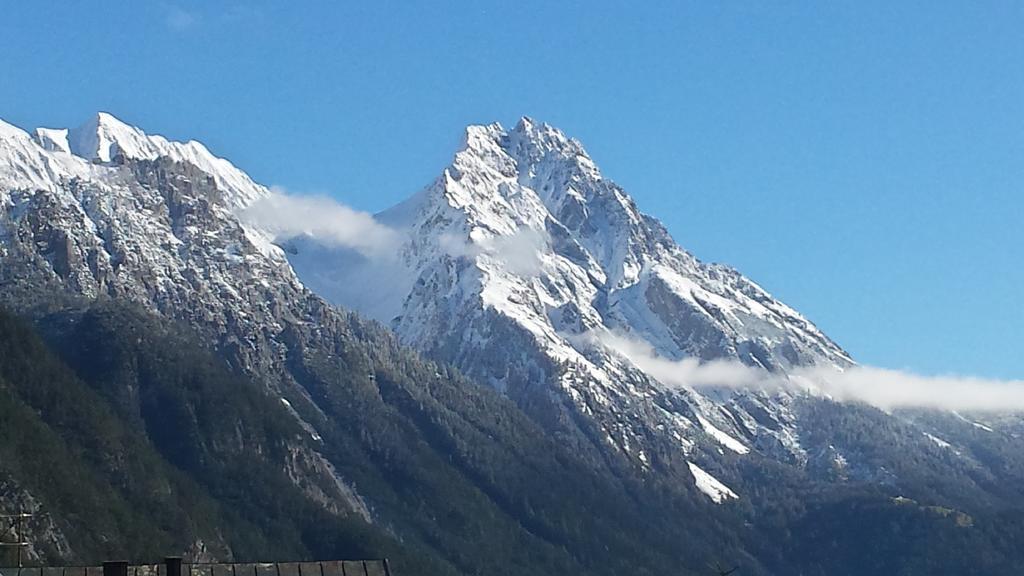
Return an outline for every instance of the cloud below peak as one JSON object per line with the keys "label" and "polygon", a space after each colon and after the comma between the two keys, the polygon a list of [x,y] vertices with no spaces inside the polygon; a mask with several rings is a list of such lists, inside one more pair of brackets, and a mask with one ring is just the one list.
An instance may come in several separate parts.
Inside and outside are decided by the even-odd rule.
{"label": "cloud below peak", "polygon": [[452,234],[442,234],[438,240],[441,249],[450,256],[457,258],[476,258],[480,256],[486,256],[496,262],[500,262],[503,267],[513,274],[526,277],[534,277],[540,274],[543,268],[542,254],[546,251],[549,241],[546,233],[527,227],[523,227],[510,234],[497,234],[472,240]]}
{"label": "cloud below peak", "polygon": [[402,235],[396,230],[378,222],[371,214],[356,210],[325,196],[308,196],[291,194],[279,187],[273,187],[269,195],[255,202],[243,210],[239,216],[243,221],[268,232],[278,240],[307,236],[326,246],[351,249],[370,259],[394,259],[402,241]]}
{"label": "cloud below peak", "polygon": [[731,360],[699,361],[692,358],[673,360],[659,356],[650,344],[642,340],[612,333],[591,333],[589,339],[622,356],[649,375],[668,387],[749,389],[771,391],[803,391],[826,396],[838,401],[866,403],[884,410],[911,408],[989,412],[1024,412],[1024,380],[1000,380],[963,376],[925,376],[904,371],[866,366],[855,366],[840,370],[830,365],[795,368],[787,375],[774,374]]}

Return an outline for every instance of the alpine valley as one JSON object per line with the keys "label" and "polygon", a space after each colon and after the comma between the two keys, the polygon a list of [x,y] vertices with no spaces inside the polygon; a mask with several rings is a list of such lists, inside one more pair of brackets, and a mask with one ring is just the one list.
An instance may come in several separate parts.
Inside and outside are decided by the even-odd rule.
{"label": "alpine valley", "polygon": [[464,144],[433,184],[374,218],[388,246],[352,247],[317,229],[297,232],[272,221],[282,197],[196,142],[174,143],[100,113],[78,128],[25,130],[0,122],[0,487],[0,508],[33,512],[27,531],[33,560],[91,563],[115,556],[146,560],[180,552],[193,560],[389,557],[398,575],[627,574],[707,574],[714,564],[739,565],[741,575],[814,575],[1015,573],[1024,562],[1024,422],[1020,416],[877,408],[795,388],[711,387],[666,381],[664,365],[738,365],[776,379],[794,378],[809,368],[843,371],[857,366],[853,358],[800,314],[730,267],[702,262],[681,247],[617,185],[604,177],[578,141],[526,117],[509,130],[497,124],[467,127]]}

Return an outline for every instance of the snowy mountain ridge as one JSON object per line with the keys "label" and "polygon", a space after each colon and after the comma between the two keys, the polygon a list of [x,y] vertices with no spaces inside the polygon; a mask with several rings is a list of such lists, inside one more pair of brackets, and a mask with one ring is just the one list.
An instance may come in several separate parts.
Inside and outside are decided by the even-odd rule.
{"label": "snowy mountain ridge", "polygon": [[[228,161],[214,155],[202,144],[193,140],[185,143],[172,141],[158,135],[149,135],[138,128],[127,124],[107,113],[101,111],[77,128],[37,128],[32,136],[35,143],[48,152],[54,153],[51,157],[67,159],[67,164],[82,164],[77,159],[100,165],[117,164],[119,157],[132,160],[152,160],[163,157],[179,162],[190,163],[211,176],[225,193],[229,205],[236,208],[243,207],[268,194],[267,188],[257,184],[246,174]],[[25,140],[21,130],[8,125],[7,132],[17,139]]]}

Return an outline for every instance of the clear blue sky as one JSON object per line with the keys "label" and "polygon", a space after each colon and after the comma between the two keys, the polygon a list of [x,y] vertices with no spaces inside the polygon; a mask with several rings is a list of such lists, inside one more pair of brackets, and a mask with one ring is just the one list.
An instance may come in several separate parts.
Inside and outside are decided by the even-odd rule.
{"label": "clear blue sky", "polygon": [[525,114],[560,127],[583,142],[605,173],[634,195],[642,209],[661,218],[681,243],[703,259],[730,263],[806,314],[864,363],[919,371],[1024,378],[1024,264],[1024,3],[1015,1],[657,2],[339,2],[219,4],[215,2],[64,2],[0,0],[0,117],[24,127],[77,125],[96,110],[106,110],[153,133],[201,140],[261,180],[297,191],[328,193],[357,208],[376,211],[410,195],[437,175],[458,144],[464,124],[497,121],[509,124]]}

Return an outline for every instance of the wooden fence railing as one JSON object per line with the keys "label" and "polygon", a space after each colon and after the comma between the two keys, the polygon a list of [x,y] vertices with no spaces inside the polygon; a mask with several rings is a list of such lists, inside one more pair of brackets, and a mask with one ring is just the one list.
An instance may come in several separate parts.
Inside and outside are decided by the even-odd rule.
{"label": "wooden fence railing", "polygon": [[187,563],[178,558],[168,558],[161,564],[133,564],[126,562],[106,562],[100,566],[48,566],[0,567],[0,576],[391,576],[387,559],[347,560],[303,562],[210,563]]}

